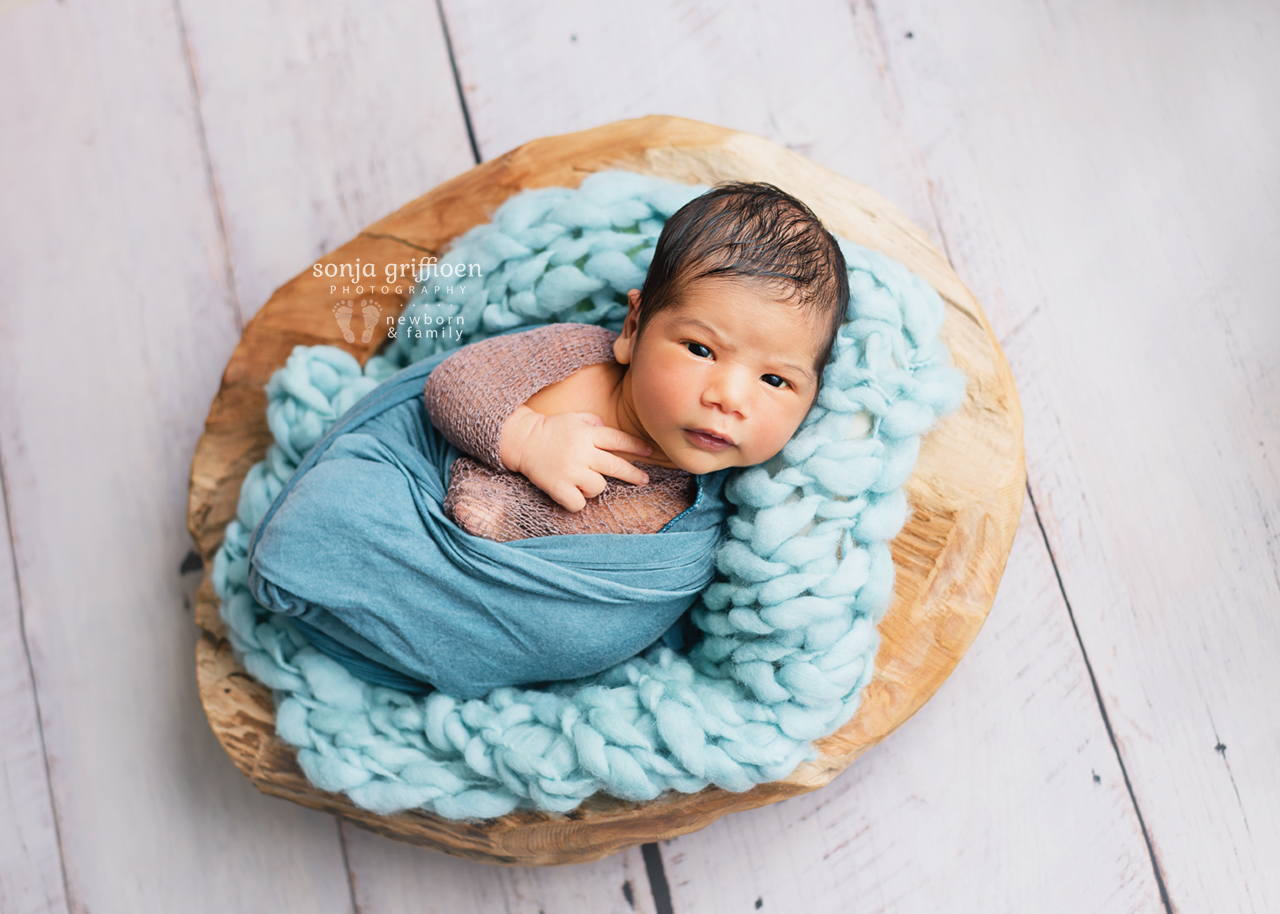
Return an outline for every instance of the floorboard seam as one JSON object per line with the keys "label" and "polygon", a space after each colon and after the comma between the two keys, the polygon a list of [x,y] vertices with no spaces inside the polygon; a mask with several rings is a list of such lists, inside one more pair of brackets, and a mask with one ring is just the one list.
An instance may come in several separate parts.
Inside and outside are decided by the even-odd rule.
{"label": "floorboard seam", "polygon": [[466,130],[476,165],[481,164],[483,160],[477,142],[454,51],[443,5],[442,0],[436,0],[436,5],[458,96]]}
{"label": "floorboard seam", "polygon": [[345,833],[344,822],[335,815],[334,820],[338,833],[341,854],[347,878],[350,898],[353,914],[362,914],[356,894],[356,880],[351,867]]}
{"label": "floorboard seam", "polygon": [[674,914],[673,904],[660,849],[658,843],[654,842],[643,845],[641,849],[653,899],[656,914]]}
{"label": "floorboard seam", "polygon": [[189,89],[191,94],[193,114],[205,172],[207,190],[213,206],[217,233],[223,256],[224,276],[230,298],[230,304],[238,332],[243,335],[244,323],[239,300],[223,209],[214,174],[201,107],[200,94],[180,0],[171,0],[187,71]]}
{"label": "floorboard seam", "polygon": [[64,892],[64,903],[68,912],[72,910],[72,894],[67,871],[60,819],[55,798],[45,739],[43,715],[25,624],[25,612],[18,561],[16,553],[16,537],[10,507],[3,451],[0,449],[0,500],[3,504],[5,524],[8,535],[14,585],[17,601],[19,632],[36,712],[36,720],[40,751],[46,778],[46,785],[59,855],[59,861]]}
{"label": "floorboard seam", "polygon": [[1081,652],[1106,733],[1114,752],[1150,858],[1162,903],[1167,914],[1174,914],[1159,860],[1139,805],[1119,747],[1090,661],[1066,591],[1054,553],[1028,480],[1026,488],[1034,516],[1051,563],[1060,594],[1066,607],[1071,625]]}

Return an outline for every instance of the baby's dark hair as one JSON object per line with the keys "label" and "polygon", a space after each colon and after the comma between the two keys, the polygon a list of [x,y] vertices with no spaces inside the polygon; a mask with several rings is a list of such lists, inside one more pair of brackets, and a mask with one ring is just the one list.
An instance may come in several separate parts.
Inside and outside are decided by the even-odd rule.
{"label": "baby's dark hair", "polygon": [[660,311],[678,305],[682,294],[695,281],[716,278],[763,281],[777,289],[781,298],[826,317],[826,337],[814,368],[819,378],[832,352],[836,335],[845,317],[849,295],[846,262],[835,239],[806,205],[772,184],[732,182],[719,185],[686,204],[669,218],[658,240],[654,256],[640,294],[639,331]]}

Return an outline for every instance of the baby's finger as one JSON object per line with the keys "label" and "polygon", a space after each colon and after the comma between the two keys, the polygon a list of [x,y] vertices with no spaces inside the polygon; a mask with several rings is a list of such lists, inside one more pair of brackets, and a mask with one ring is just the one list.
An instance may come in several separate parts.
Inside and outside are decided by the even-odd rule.
{"label": "baby's finger", "polygon": [[582,495],[588,498],[592,498],[602,493],[605,489],[607,485],[607,481],[604,476],[597,473],[592,473],[588,479],[580,483],[578,487]]}
{"label": "baby's finger", "polygon": [[581,511],[585,506],[586,500],[583,494],[577,487],[570,483],[564,483],[547,492],[551,499],[567,510],[574,513]]}
{"label": "baby's finger", "polygon": [[648,456],[652,454],[652,447],[645,441],[614,428],[604,427],[594,433],[593,441],[597,447],[603,450],[616,451],[635,454],[639,456]]}
{"label": "baby's finger", "polygon": [[598,472],[611,477],[640,486],[648,484],[649,479],[648,474],[624,459],[608,453],[602,452],[600,458],[592,468]]}

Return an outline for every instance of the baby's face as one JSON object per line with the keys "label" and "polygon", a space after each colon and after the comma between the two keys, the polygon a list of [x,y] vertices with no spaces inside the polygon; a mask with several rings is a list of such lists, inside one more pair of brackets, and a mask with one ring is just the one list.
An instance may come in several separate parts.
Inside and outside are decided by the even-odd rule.
{"label": "baby's face", "polygon": [[803,420],[816,394],[819,380],[813,369],[819,346],[825,341],[820,317],[772,297],[767,289],[738,280],[702,280],[687,290],[681,305],[658,312],[637,339],[639,294],[630,292],[630,311],[614,350],[618,361],[629,366],[623,381],[623,405],[635,418],[656,449],[650,462],[673,465],[694,474],[761,463],[780,451]]}

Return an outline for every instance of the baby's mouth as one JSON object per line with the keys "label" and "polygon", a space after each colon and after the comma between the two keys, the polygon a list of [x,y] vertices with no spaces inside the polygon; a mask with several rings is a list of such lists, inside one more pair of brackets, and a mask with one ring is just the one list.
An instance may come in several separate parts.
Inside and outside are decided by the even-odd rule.
{"label": "baby's mouth", "polygon": [[725,450],[735,446],[732,439],[714,433],[708,430],[694,429],[685,429],[685,435],[694,446],[707,451],[717,452]]}

